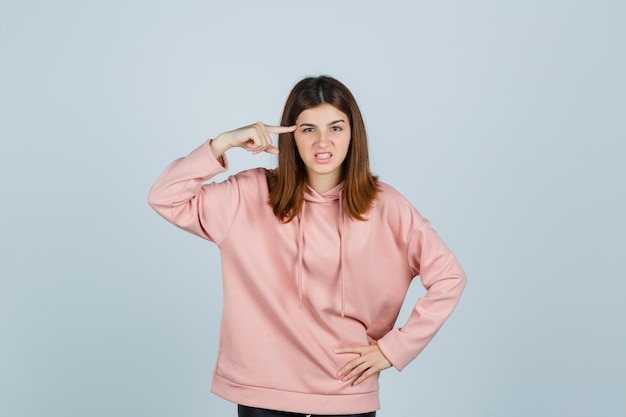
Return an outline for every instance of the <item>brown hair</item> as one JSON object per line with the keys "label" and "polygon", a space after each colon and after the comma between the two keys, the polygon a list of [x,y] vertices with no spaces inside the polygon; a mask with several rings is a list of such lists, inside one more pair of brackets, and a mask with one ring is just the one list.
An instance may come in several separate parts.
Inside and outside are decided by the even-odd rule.
{"label": "brown hair", "polygon": [[[330,76],[308,77],[298,82],[291,91],[286,102],[281,121],[282,126],[293,126],[299,114],[303,111],[326,103],[333,106],[348,116],[351,130],[351,138],[347,156],[343,163],[342,178],[344,182],[343,195],[343,205],[346,213],[351,219],[366,221],[364,214],[371,208],[379,190],[378,179],[370,172],[366,131],[361,113],[354,97],[345,85]],[[268,183],[270,191],[268,202],[277,218],[286,223],[291,221],[301,211],[306,183],[306,169],[297,149],[293,133],[279,134],[278,167],[273,171],[268,171]]]}

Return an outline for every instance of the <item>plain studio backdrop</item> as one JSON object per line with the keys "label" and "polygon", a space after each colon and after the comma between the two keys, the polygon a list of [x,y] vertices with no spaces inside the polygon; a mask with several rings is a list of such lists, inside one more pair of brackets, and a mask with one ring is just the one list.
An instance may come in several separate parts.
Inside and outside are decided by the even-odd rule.
{"label": "plain studio backdrop", "polygon": [[[278,123],[288,91],[303,76],[329,74],[343,81],[356,94],[368,127],[373,172],[404,194],[436,229],[459,258],[469,277],[468,287],[456,311],[427,349],[403,373],[390,368],[382,373],[381,417],[413,416],[450,417],[518,416],[619,417],[626,416],[625,200],[626,80],[626,7],[624,1],[335,1],[90,1],[2,1],[0,5],[0,413],[2,417],[166,417],[235,416],[235,406],[209,393],[223,300],[217,247],[171,226],[150,209],[146,202],[148,190],[166,165],[220,132],[258,121]],[[230,152],[231,173],[257,166],[273,166],[275,159],[267,154],[254,157],[239,149]],[[423,290],[417,284],[410,293],[398,326]]]}

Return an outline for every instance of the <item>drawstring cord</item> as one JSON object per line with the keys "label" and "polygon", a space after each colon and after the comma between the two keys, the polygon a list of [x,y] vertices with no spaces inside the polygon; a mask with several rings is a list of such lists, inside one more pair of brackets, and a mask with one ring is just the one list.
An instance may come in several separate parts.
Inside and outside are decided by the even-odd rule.
{"label": "drawstring cord", "polygon": [[341,289],[341,317],[345,317],[345,284],[344,267],[343,263],[344,259],[344,254],[345,246],[343,240],[344,229],[345,223],[344,219],[345,215],[343,208],[343,188],[339,192],[339,203],[340,233],[339,238],[340,252],[339,267],[340,271]]}
{"label": "drawstring cord", "polygon": [[[345,275],[344,271],[345,245],[343,241],[343,237],[345,230],[345,217],[343,199],[343,188],[339,192],[339,253],[340,257],[339,262],[341,297],[341,306],[340,311],[341,317],[345,317]],[[303,224],[304,220],[306,204],[306,199],[303,203],[300,215],[298,217],[299,222],[298,229],[297,252],[297,283],[298,289],[299,307],[302,308],[303,302],[304,283],[303,280],[303,254],[304,250],[303,246],[304,232]]]}
{"label": "drawstring cord", "polygon": [[303,284],[302,279],[303,271],[302,273],[303,265],[303,225],[304,215],[306,204],[304,200],[299,218],[298,237],[298,259],[297,270],[298,268],[297,277],[298,291],[299,303],[299,307],[302,308],[303,298]]}

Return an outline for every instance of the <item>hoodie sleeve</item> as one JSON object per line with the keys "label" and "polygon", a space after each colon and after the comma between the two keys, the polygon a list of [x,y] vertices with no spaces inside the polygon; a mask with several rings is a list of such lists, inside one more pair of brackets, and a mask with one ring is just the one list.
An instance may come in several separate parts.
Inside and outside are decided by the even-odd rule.
{"label": "hoodie sleeve", "polygon": [[454,255],[430,226],[429,221],[424,221],[409,238],[408,246],[409,264],[415,275],[419,275],[422,283],[427,291],[424,297],[419,299],[413,309],[404,327],[393,329],[378,341],[381,351],[398,370],[402,370],[409,363],[416,358],[432,339],[456,306],[466,283],[466,276]]}
{"label": "hoodie sleeve", "polygon": [[233,219],[238,203],[239,194],[236,180],[233,176],[221,183],[203,183],[214,176],[227,170],[228,162],[224,154],[218,160],[214,156],[207,141],[184,158],[177,159],[166,168],[151,188],[148,198],[149,205],[159,214],[177,227],[218,244],[224,238]]}

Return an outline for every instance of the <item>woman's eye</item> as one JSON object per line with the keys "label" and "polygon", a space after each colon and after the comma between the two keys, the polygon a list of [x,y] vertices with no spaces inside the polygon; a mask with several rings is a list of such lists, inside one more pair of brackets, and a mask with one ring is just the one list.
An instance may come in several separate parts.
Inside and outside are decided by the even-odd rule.
{"label": "woman's eye", "polygon": [[340,126],[333,126],[332,125],[331,130],[335,132],[339,132],[343,130]]}
{"label": "woman's eye", "polygon": [[313,128],[309,127],[305,128],[303,130],[304,133],[309,133],[313,131]]}

